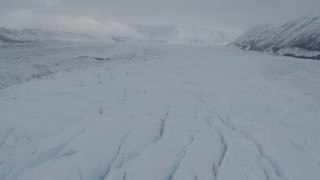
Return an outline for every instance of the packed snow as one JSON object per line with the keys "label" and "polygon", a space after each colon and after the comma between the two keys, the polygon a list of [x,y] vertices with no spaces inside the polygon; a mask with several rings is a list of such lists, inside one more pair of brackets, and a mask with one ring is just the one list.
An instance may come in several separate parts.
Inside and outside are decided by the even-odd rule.
{"label": "packed snow", "polygon": [[211,179],[218,180],[318,180],[320,176],[320,61],[301,60],[288,57],[275,57],[253,52],[244,52],[235,48],[221,46],[148,43],[109,43],[75,43],[12,44],[1,46],[0,71],[0,125],[0,179],[7,180],[119,180],[207,180]]}

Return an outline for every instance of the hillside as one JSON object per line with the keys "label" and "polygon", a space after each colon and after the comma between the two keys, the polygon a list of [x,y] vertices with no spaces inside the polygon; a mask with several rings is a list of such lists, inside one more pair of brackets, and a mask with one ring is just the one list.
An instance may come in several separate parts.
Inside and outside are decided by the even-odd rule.
{"label": "hillside", "polygon": [[292,21],[280,26],[272,25],[260,25],[253,28],[249,30],[242,35],[236,40],[231,44],[245,50],[254,51],[266,52],[277,55],[289,56],[293,57],[320,60],[320,17],[310,16],[293,21]]}
{"label": "hillside", "polygon": [[111,41],[110,37],[98,35],[96,34],[89,34],[73,33],[69,32],[51,31],[47,31],[36,29],[21,29],[23,30],[14,29],[0,28],[0,42],[5,43],[14,43],[35,42],[42,42],[63,41]]}
{"label": "hillside", "polygon": [[222,30],[210,28],[187,27],[185,26],[155,26],[135,25],[131,25],[135,30],[151,41],[158,42],[178,43],[191,44],[206,44],[221,45],[225,45],[231,42],[237,38],[241,34],[237,31],[229,30]]}
{"label": "hillside", "polygon": [[0,28],[0,43],[15,43],[38,42],[64,42],[68,41],[75,42],[107,42],[112,41],[123,42],[127,41],[136,42],[147,42],[170,43],[199,44],[223,45],[227,44],[231,42],[240,34],[236,31],[226,30],[219,30],[207,28],[184,27],[164,26],[155,26],[135,25],[131,25],[130,29],[127,34],[117,35],[119,34],[103,34],[77,33],[54,31],[50,31],[35,29],[24,29],[20,30],[14,29]]}

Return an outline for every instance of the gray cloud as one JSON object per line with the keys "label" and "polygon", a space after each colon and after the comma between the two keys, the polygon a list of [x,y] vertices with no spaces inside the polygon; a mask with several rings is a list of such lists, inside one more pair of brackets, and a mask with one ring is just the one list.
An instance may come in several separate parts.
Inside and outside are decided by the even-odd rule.
{"label": "gray cloud", "polygon": [[218,0],[0,0],[0,26],[19,28],[29,27],[53,29],[88,31],[97,31],[101,32],[108,31],[126,31],[126,23],[146,24],[161,25],[181,25],[243,30],[256,24],[265,23],[279,23],[315,12],[319,11],[320,4],[320,0]]}

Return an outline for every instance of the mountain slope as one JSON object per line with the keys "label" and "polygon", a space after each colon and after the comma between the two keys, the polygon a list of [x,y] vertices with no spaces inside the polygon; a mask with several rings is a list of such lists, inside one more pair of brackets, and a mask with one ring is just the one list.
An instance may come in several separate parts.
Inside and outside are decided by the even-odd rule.
{"label": "mountain slope", "polygon": [[173,43],[196,44],[207,44],[224,45],[229,43],[236,39],[239,35],[239,31],[227,30],[221,30],[209,28],[188,27],[184,26],[155,26],[135,25],[131,26],[138,32],[151,41],[166,42]]}
{"label": "mountain slope", "polygon": [[270,25],[260,25],[253,28],[249,30],[242,35],[236,40],[231,44],[243,49],[256,51],[267,52],[277,55],[291,56],[294,57],[320,60],[320,17],[309,16],[293,21],[292,21],[280,26]]}
{"label": "mountain slope", "polygon": [[0,42],[7,43],[13,43],[34,42],[39,42],[66,41],[111,41],[110,37],[94,34],[86,34],[66,32],[54,31],[47,31],[36,29],[24,29],[20,30],[14,29],[0,28]]}
{"label": "mountain slope", "polygon": [[158,26],[131,25],[127,33],[119,35],[117,34],[86,34],[66,32],[54,31],[47,31],[35,29],[26,29],[20,30],[12,29],[0,28],[0,43],[13,43],[36,42],[46,42],[69,41],[77,42],[82,41],[87,42],[93,41],[97,42],[116,41],[122,42],[126,41],[147,42],[175,43],[194,44],[205,44],[224,45],[229,43],[233,41],[238,35],[237,31],[226,30],[206,29],[191,27]]}

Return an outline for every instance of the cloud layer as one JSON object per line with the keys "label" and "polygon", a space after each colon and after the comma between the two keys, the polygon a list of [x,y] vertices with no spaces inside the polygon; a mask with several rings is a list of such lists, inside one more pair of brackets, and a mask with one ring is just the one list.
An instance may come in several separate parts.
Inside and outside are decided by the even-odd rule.
{"label": "cloud layer", "polygon": [[36,0],[1,0],[0,5],[0,26],[15,28],[39,28],[65,30],[71,31],[110,32],[123,32],[128,31],[128,27],[124,25],[128,23],[141,24],[164,25],[185,25],[194,26],[244,30],[256,24],[265,23],[278,23],[293,19],[310,13],[319,11],[320,4],[319,0],[237,0],[132,0]]}

